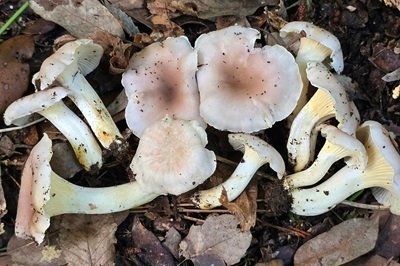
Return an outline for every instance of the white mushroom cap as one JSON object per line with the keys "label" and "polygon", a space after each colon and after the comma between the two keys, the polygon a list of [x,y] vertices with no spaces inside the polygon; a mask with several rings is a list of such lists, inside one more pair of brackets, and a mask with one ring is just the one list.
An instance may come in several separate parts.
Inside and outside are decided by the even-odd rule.
{"label": "white mushroom cap", "polygon": [[300,111],[293,121],[290,130],[287,146],[289,156],[289,160],[293,165],[296,172],[304,169],[314,156],[313,153],[316,138],[315,131],[315,127],[319,124],[331,118],[335,117],[339,123],[338,128],[350,135],[354,135],[359,122],[359,116],[354,104],[349,100],[346,92],[342,85],[326,67],[322,63],[314,62],[307,63],[307,76],[311,84],[318,89],[308,102]]}
{"label": "white mushroom cap", "polygon": [[21,98],[13,102],[6,110],[4,114],[4,121],[6,125],[14,124],[17,125],[22,125],[21,121],[25,121],[25,118],[33,114],[47,109],[52,106],[56,103],[61,102],[68,94],[68,90],[62,87],[55,87],[45,91],[32,94]]}
{"label": "white mushroom cap", "polygon": [[6,110],[4,114],[4,120],[7,125],[12,124],[19,124],[27,117],[36,112],[40,114],[50,121],[67,139],[71,145],[78,160],[83,167],[88,171],[94,168],[100,168],[102,165],[102,151],[90,128],[73,112],[62,102],[62,99],[68,95],[69,91],[62,87],[54,87],[28,95],[17,100],[10,105]]}
{"label": "white mushroom cap", "polygon": [[274,123],[287,117],[295,107],[301,91],[302,84],[298,67],[292,55],[285,49],[278,45],[254,48],[255,40],[261,36],[257,30],[238,26],[233,26],[201,35],[196,41],[195,48],[198,52],[199,66],[197,77],[200,94],[200,114],[207,123],[218,129],[234,132],[253,132],[271,127]]}
{"label": "white mushroom cap", "polygon": [[205,127],[205,123],[200,116],[199,111],[199,94],[195,76],[197,69],[197,54],[192,47],[185,36],[174,38],[169,38],[162,42],[153,43],[134,55],[130,60],[128,70],[123,74],[122,83],[129,101],[125,112],[126,120],[128,126],[136,136],[141,137],[145,129],[152,124],[168,115],[177,119],[192,120],[196,120]]}
{"label": "white mushroom cap", "polygon": [[278,151],[262,139],[252,135],[240,133],[238,134],[229,134],[229,142],[235,150],[239,150],[244,154],[242,159],[230,177],[222,183],[210,189],[200,191],[196,192],[192,198],[194,204],[203,209],[210,209],[221,205],[220,199],[225,189],[228,200],[231,201],[237,198],[245,189],[258,169],[264,164],[268,163],[272,170],[276,172],[279,179],[284,175],[285,169],[284,161]]}
{"label": "white mushroom cap", "polygon": [[373,121],[365,121],[357,130],[357,137],[363,144],[367,152],[368,158],[368,162],[365,169],[361,169],[345,166],[321,184],[307,189],[296,189],[290,192],[293,198],[292,211],[297,214],[304,215],[318,215],[330,210],[337,204],[344,200],[351,195],[360,190],[373,187],[379,187],[386,190],[387,192],[378,196],[379,200],[386,204],[390,205],[391,212],[398,215],[400,214],[400,191],[399,187],[400,173],[400,157],[392,143],[385,128],[377,122]]}
{"label": "white mushroom cap", "polygon": [[33,76],[32,83],[35,85],[37,90],[42,90],[47,88],[53,84],[61,74],[72,75],[79,70],[80,73],[85,76],[94,70],[98,65],[103,54],[103,50],[101,46],[88,39],[79,39],[75,41],[69,42],[62,46],[52,55],[43,61],[39,72]]}
{"label": "white mushroom cap", "polygon": [[288,23],[280,29],[280,35],[283,37],[291,33],[299,33],[303,31],[306,33],[306,37],[317,41],[321,43],[332,50],[331,57],[332,61],[331,65],[336,72],[340,74],[343,70],[344,66],[342,49],[339,41],[336,36],[331,33],[330,32],[311,23],[303,21],[294,21]]}
{"label": "white mushroom cap", "polygon": [[304,170],[287,176],[284,179],[286,188],[294,188],[314,185],[315,184],[322,179],[334,163],[343,158],[348,166],[362,170],[366,167],[368,159],[366,151],[362,143],[354,137],[333,126],[325,124],[323,124],[316,127],[321,133],[321,134],[326,140],[317,157],[311,166]]}
{"label": "white mushroom cap", "polygon": [[137,181],[144,191],[151,193],[179,195],[192,189],[205,181],[215,171],[216,165],[216,158],[213,152],[205,148],[207,141],[207,136],[203,127],[196,121],[175,120],[167,116],[160,121],[155,123],[146,129],[141,138],[135,155],[130,166]]}
{"label": "white mushroom cap", "polygon": [[45,133],[44,136],[33,148],[25,164],[22,174],[21,181],[21,185],[18,202],[18,206],[15,227],[15,233],[18,237],[25,238],[33,237],[37,243],[41,243],[44,237],[44,233],[50,225],[50,217],[46,215],[44,208],[45,204],[50,198],[50,179],[52,171],[49,163],[52,156],[51,141]]}

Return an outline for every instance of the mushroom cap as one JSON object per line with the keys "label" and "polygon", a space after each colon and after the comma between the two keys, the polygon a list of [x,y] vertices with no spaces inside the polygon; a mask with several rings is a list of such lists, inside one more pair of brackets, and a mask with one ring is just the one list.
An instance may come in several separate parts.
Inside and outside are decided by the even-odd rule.
{"label": "mushroom cap", "polygon": [[284,48],[278,45],[255,48],[254,43],[261,36],[257,30],[238,26],[231,27],[201,35],[195,42],[195,48],[198,52],[199,67],[197,78],[200,94],[200,114],[207,123],[218,129],[234,132],[244,132],[249,133],[271,127],[274,123],[287,117],[295,107],[301,91],[302,83],[298,67],[292,55]]}
{"label": "mushroom cap", "polygon": [[337,37],[328,31],[313,24],[309,22],[301,21],[294,21],[288,23],[280,29],[280,35],[283,37],[291,33],[299,33],[303,31],[306,33],[306,37],[317,41],[321,43],[332,50],[332,52],[330,56],[332,60],[331,64],[330,64],[337,73],[342,73],[344,66],[343,55],[340,43]]}
{"label": "mushroom cap", "polygon": [[35,86],[37,90],[42,90],[47,88],[62,75],[73,76],[78,71],[85,76],[94,70],[98,65],[103,54],[103,48],[89,39],[79,39],[68,43],[67,43],[61,47],[53,54],[44,61],[41,66],[40,71],[33,76],[32,82]]}
{"label": "mushroom cap", "polygon": [[6,125],[14,124],[19,125],[23,124],[26,118],[34,113],[42,111],[59,102],[68,95],[68,90],[62,87],[54,87],[44,91],[39,91],[35,93],[21,98],[17,100],[10,104],[4,113],[4,121]]}
{"label": "mushroom cap", "polygon": [[25,238],[29,238],[33,237],[37,243],[41,243],[44,238],[44,234],[46,230],[50,225],[50,217],[46,215],[44,208],[45,204],[50,198],[50,179],[52,172],[50,165],[50,160],[52,156],[52,151],[51,149],[52,143],[48,136],[45,133],[42,138],[33,148],[26,162],[22,173],[21,182],[21,186],[19,195],[17,213],[15,225],[15,233],[18,237]]}
{"label": "mushroom cap", "polygon": [[144,191],[151,193],[179,195],[192,189],[206,180],[215,171],[216,165],[216,158],[213,152],[205,148],[207,141],[207,136],[203,127],[196,121],[176,120],[166,116],[165,118],[148,127],[144,132],[141,138],[135,155],[131,163],[130,167],[137,181]]}
{"label": "mushroom cap", "polygon": [[255,136],[241,133],[235,134],[229,134],[228,136],[229,142],[234,149],[242,152],[243,153],[249,153],[250,150],[255,153],[254,159],[258,160],[260,165],[268,163],[272,170],[276,172],[279,179],[281,179],[285,172],[285,164],[283,159],[279,152],[273,147],[266,142],[259,138]]}
{"label": "mushroom cap", "polygon": [[[381,124],[375,121],[365,121],[359,128],[357,131],[357,138],[362,139],[365,143],[370,161],[376,161],[378,162],[373,170],[376,171],[375,177],[377,181],[382,174],[385,178],[392,176],[392,182],[383,184],[379,187],[373,188],[372,191],[374,196],[378,202],[390,206],[391,212],[397,215],[400,215],[400,156],[393,144],[390,138],[389,133]],[[381,157],[384,159],[384,163],[377,159],[373,159],[377,157]],[[369,138],[371,140],[365,140]]]}
{"label": "mushroom cap", "polygon": [[205,127],[206,126],[199,113],[199,94],[195,76],[197,69],[197,54],[190,44],[187,38],[183,36],[175,38],[168,38],[162,42],[157,42],[150,45],[132,56],[128,69],[123,75],[122,82],[128,99],[128,103],[125,113],[127,124],[128,126],[136,136],[140,137],[148,126],[168,115],[174,118],[188,120],[196,120]]}

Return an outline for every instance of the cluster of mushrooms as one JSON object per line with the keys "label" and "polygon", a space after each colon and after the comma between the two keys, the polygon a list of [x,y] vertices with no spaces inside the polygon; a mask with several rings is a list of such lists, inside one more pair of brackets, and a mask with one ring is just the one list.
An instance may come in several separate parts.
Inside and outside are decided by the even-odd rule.
{"label": "cluster of mushrooms", "polygon": [[[101,214],[121,211],[139,206],[165,194],[179,195],[192,190],[212,175],[216,168],[216,155],[206,147],[207,139],[205,128],[209,125],[219,130],[233,132],[227,136],[233,148],[242,152],[244,156],[230,177],[218,186],[194,193],[192,200],[200,208],[206,209],[220,206],[223,192],[230,202],[240,195],[258,169],[265,164],[269,165],[293,199],[291,212],[301,215],[316,215],[326,212],[355,192],[371,187],[378,202],[388,206],[393,213],[400,214],[400,157],[388,133],[382,125],[374,121],[366,121],[361,124],[358,112],[337,75],[343,70],[343,58],[339,41],[332,34],[307,22],[290,22],[280,30],[281,38],[291,41],[294,55],[280,45],[255,47],[255,41],[261,37],[256,29],[234,26],[200,35],[193,48],[186,37],[169,38],[162,42],[153,43],[134,55],[121,80],[128,100],[125,112],[127,125],[140,140],[134,157],[130,165],[135,181],[113,187],[95,188],[78,186],[67,181],[52,171],[49,163],[52,156],[52,143],[46,133],[32,150],[23,170],[16,222],[16,235],[23,238],[32,238],[38,243],[42,242],[52,216],[67,213]],[[84,76],[97,67],[102,56],[103,48],[89,40],[81,39],[66,44],[45,60],[40,70],[32,79],[37,91],[12,103],[4,114],[4,123],[22,125],[34,113],[39,113],[55,125],[70,143],[81,165],[87,170],[102,167],[102,148],[118,151],[124,141],[109,112]],[[287,176],[285,163],[280,154],[272,145],[252,134],[271,127],[277,122],[285,119],[290,127],[287,144],[288,158],[294,173]],[[62,102],[65,97],[70,98],[84,117],[85,122]],[[327,179],[326,174],[333,164],[343,159],[346,165]],[[319,152],[315,155],[317,137],[319,132],[326,140]],[[329,124],[333,117],[336,125]],[[309,90],[310,83],[316,92]],[[337,74],[330,73],[332,67]]]}

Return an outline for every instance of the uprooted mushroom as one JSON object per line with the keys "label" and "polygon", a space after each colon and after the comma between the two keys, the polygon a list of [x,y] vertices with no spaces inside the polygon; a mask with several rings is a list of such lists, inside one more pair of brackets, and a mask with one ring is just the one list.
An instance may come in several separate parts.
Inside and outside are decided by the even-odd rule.
{"label": "uprooted mushroom", "polygon": [[214,153],[205,148],[207,137],[203,128],[195,121],[176,120],[166,117],[145,130],[131,164],[131,168],[137,181],[111,187],[93,188],[79,186],[69,182],[52,171],[49,162],[52,156],[51,141],[46,134],[32,150],[26,162],[21,179],[21,187],[19,197],[15,231],[17,236],[24,238],[33,238],[38,244],[43,241],[45,232],[50,224],[50,217],[65,213],[75,213],[96,214],[116,212],[136,207],[151,201],[158,196],[167,193],[177,195],[192,189],[206,180],[214,171],[216,167],[216,162]]}
{"label": "uprooted mushroom", "polygon": [[240,162],[230,177],[222,183],[210,189],[196,192],[192,198],[195,205],[203,209],[210,209],[221,205],[220,199],[223,194],[224,189],[226,192],[227,198],[230,202],[235,199],[243,192],[257,170],[263,165],[269,163],[269,165],[276,173],[278,178],[281,179],[285,172],[285,166],[284,161],[278,151],[266,142],[259,138],[248,134],[238,133],[238,134],[229,134],[229,141],[235,150],[240,150],[244,155]]}
{"label": "uprooted mushroom", "polygon": [[328,211],[354,193],[363,189],[376,187],[374,195],[376,196],[378,201],[389,206],[392,213],[400,215],[400,156],[397,152],[392,142],[386,129],[380,123],[373,121],[366,121],[358,128],[356,133],[357,137],[365,147],[368,157],[368,162],[365,169],[352,167],[348,165],[343,167],[332,176],[320,184],[311,188],[295,189],[288,192],[293,196],[292,212],[301,215],[317,215]]}
{"label": "uprooted mushroom", "polygon": [[311,98],[295,117],[291,126],[287,143],[289,161],[293,166],[296,172],[302,170],[313,160],[317,135],[316,132],[316,126],[329,119],[334,117],[339,123],[338,128],[350,135],[354,135],[356,129],[360,120],[358,111],[353,102],[349,99],[344,87],[335,77],[323,64],[316,62],[311,62],[307,64],[307,76],[311,84],[318,89]]}
{"label": "uprooted mushroom", "polygon": [[62,99],[68,95],[69,91],[62,87],[53,87],[21,98],[12,103],[6,110],[4,114],[4,121],[6,125],[14,124],[18,125],[24,122],[26,117],[34,113],[39,113],[51,122],[67,139],[71,145],[79,162],[86,170],[97,169],[102,166],[102,151],[96,139],[87,125],[73,112],[63,103]]}
{"label": "uprooted mushroom", "polygon": [[118,147],[122,142],[122,136],[99,96],[90,84],[84,77],[94,70],[98,65],[103,54],[103,50],[101,46],[88,39],[77,39],[79,40],[67,43],[61,47],[52,55],[43,61],[40,71],[33,76],[32,82],[38,91],[47,89],[55,83],[60,84],[68,90],[68,96],[76,105],[82,113],[101,144],[108,149],[112,148],[112,143]]}

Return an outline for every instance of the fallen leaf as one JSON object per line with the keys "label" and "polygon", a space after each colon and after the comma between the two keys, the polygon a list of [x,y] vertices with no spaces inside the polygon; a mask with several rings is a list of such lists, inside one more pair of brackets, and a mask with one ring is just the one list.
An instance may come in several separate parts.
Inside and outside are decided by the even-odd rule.
{"label": "fallen leaf", "polygon": [[52,265],[65,265],[66,263],[63,257],[62,251],[58,247],[54,245],[48,245],[43,243],[39,246],[35,244],[33,240],[26,240],[15,237],[17,236],[12,236],[8,243],[7,248],[7,252],[11,257],[12,263],[19,265],[39,265],[43,266]]}
{"label": "fallen leaf", "polygon": [[392,72],[393,71],[400,67],[400,55],[395,53],[394,50],[388,47],[384,47],[372,55],[373,56],[369,58],[369,60],[374,66],[383,71],[386,73]]}
{"label": "fallen leaf", "polygon": [[90,36],[94,41],[102,46],[104,50],[104,54],[108,58],[109,62],[109,68],[111,74],[121,74],[125,71],[128,66],[130,58],[134,52],[132,44],[128,44],[123,42],[119,37],[115,36],[103,31],[97,31]]}
{"label": "fallen leaf", "polygon": [[379,223],[378,219],[373,219],[354,218],[345,221],[335,226],[328,231],[319,235],[303,244],[297,251],[294,257],[294,265],[336,265],[343,264],[359,257],[365,254],[373,249],[377,240]]}
{"label": "fallen leaf", "polygon": [[135,248],[141,251],[137,255],[140,259],[146,265],[175,265],[174,259],[171,253],[164,247],[156,236],[142,225],[139,219],[135,217],[132,228],[132,241],[134,248]]}
{"label": "fallen leaf", "polygon": [[0,44],[0,115],[4,112],[8,105],[22,96],[27,89],[29,84],[29,77],[30,71],[29,64],[25,63],[26,60],[32,57],[34,50],[33,38],[30,36],[20,35],[9,39]]}
{"label": "fallen leaf", "polygon": [[241,194],[235,201],[229,202],[227,197],[226,190],[224,189],[220,199],[221,204],[227,209],[238,217],[240,225],[241,231],[248,231],[254,226],[256,221],[257,201],[257,182],[251,182],[247,188]]}
{"label": "fallen leaf", "polygon": [[250,232],[241,232],[238,226],[239,221],[236,216],[228,214],[221,215],[209,215],[202,226],[192,225],[187,236],[180,244],[180,254],[196,263],[196,265],[205,265],[206,261],[201,260],[207,258],[207,262],[212,257],[217,257],[230,265],[237,263],[244,255],[251,242],[252,236]]}
{"label": "fallen leaf", "polygon": [[173,227],[171,227],[166,233],[164,242],[162,243],[171,253],[174,257],[178,259],[179,257],[179,243],[181,242],[182,238],[178,231]]}
{"label": "fallen leaf", "polygon": [[234,0],[236,1],[228,0],[206,0],[208,1],[200,0],[168,0],[168,6],[171,10],[171,8],[176,9],[187,15],[198,16],[199,18],[206,19],[213,17],[223,16],[230,15],[241,16],[245,16],[253,14],[259,7],[267,5],[267,4],[276,3],[276,0],[271,0],[267,1],[263,0]]}
{"label": "fallen leaf", "polygon": [[377,254],[389,259],[389,258],[394,257],[400,257],[400,216],[391,214],[382,229],[377,240],[376,251]]}
{"label": "fallen leaf", "polygon": [[356,260],[349,263],[345,264],[345,266],[382,266],[400,266],[400,264],[394,261],[393,258],[387,259],[378,255],[371,255],[373,256],[366,257],[362,257]]}
{"label": "fallen leaf", "polygon": [[72,265],[114,265],[115,253],[115,249],[114,244],[116,243],[115,232],[117,228],[117,224],[112,214],[108,214],[106,215],[63,215],[61,219],[60,227],[58,232],[59,236],[59,246],[63,253],[67,264]]}
{"label": "fallen leaf", "polygon": [[169,37],[174,37],[184,35],[184,30],[180,27],[170,19],[170,11],[166,8],[170,6],[168,5],[168,0],[147,0],[147,7],[151,14],[152,14],[151,21],[153,25],[153,29],[152,36],[157,36],[159,40]]}
{"label": "fallen leaf", "polygon": [[122,38],[124,36],[124,32],[119,21],[97,0],[61,0],[56,3],[51,0],[30,0],[29,3],[33,11],[45,19],[53,22],[63,27],[71,34],[79,38],[87,38],[90,34],[100,30],[103,30]]}

